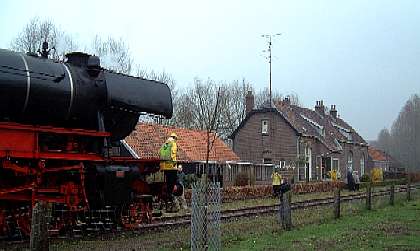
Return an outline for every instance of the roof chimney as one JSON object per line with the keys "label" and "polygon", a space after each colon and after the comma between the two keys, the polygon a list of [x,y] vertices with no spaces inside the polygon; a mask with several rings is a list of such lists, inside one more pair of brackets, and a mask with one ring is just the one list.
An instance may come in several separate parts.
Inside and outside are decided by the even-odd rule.
{"label": "roof chimney", "polygon": [[245,104],[246,114],[247,114],[253,110],[254,108],[254,96],[251,90],[250,89],[246,95],[245,100]]}
{"label": "roof chimney", "polygon": [[321,101],[316,101],[315,111],[322,115],[324,115],[325,110],[323,102],[323,100],[319,100]]}
{"label": "roof chimney", "polygon": [[286,105],[290,105],[290,98],[291,97],[287,96],[283,99],[283,104]]}
{"label": "roof chimney", "polygon": [[336,105],[331,105],[330,114],[333,118],[337,118],[337,114]]}

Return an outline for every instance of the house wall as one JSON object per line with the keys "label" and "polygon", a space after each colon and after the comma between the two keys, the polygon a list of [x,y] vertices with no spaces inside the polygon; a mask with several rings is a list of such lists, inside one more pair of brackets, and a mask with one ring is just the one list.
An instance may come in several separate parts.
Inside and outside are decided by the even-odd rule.
{"label": "house wall", "polygon": [[[279,164],[280,160],[290,161],[295,160],[297,152],[297,141],[298,137],[296,133],[282,117],[273,112],[269,112],[265,113],[256,113],[251,116],[243,127],[238,131],[233,140],[233,151],[238,155],[241,160],[256,163],[263,163],[263,159],[271,159],[273,164]],[[268,134],[262,134],[262,120],[268,120]]]}
{"label": "house wall", "polygon": [[[303,181],[308,179],[308,174],[303,166],[299,167],[294,164],[299,154],[304,156],[305,146],[308,145],[311,149],[311,174],[312,180],[321,180],[321,166],[322,160],[329,157],[338,159],[341,179],[345,180],[347,176],[347,158],[351,150],[353,154],[353,170],[357,170],[361,177],[360,168],[360,159],[364,154],[365,164],[365,173],[370,175],[370,169],[368,166],[368,154],[366,145],[364,147],[350,143],[340,143],[344,151],[337,153],[331,153],[327,147],[317,139],[310,137],[298,136],[296,132],[283,118],[274,112],[266,112],[264,113],[256,113],[251,116],[243,126],[237,132],[233,140],[233,150],[242,161],[249,162],[256,164],[262,164],[264,159],[271,159],[273,164],[278,165],[282,159],[285,161],[287,166],[294,165],[296,169],[288,169],[280,170],[281,173],[290,179],[293,175],[295,181]],[[269,120],[269,129],[267,134],[262,134],[262,120]],[[259,184],[271,184],[271,178],[267,180],[255,182]],[[305,179],[299,179],[299,173],[305,172]],[[324,168],[323,172],[327,172]]]}
{"label": "house wall", "polygon": [[347,177],[347,173],[348,157],[351,151],[353,154],[353,171],[358,171],[360,178],[361,176],[361,165],[360,160],[364,155],[365,174],[371,175],[370,174],[370,169],[371,169],[368,165],[368,153],[367,146],[359,146],[354,144],[348,143],[341,143],[341,144],[343,148],[343,152],[340,156],[340,165],[341,177],[344,179],[348,178]]}
{"label": "house wall", "polygon": [[[236,178],[238,174],[243,173],[247,174],[248,178],[248,185],[271,185],[272,181],[271,176],[275,165],[253,164],[228,164],[223,170],[223,181],[224,187],[233,186],[235,185]],[[282,176],[288,178],[293,176],[294,170],[291,168],[280,168],[279,172]]]}
{"label": "house wall", "polygon": [[312,180],[317,180],[321,179],[321,173],[322,157],[326,156],[329,150],[325,147],[326,146],[316,139],[312,138],[309,139],[305,139],[304,142],[312,149],[311,154],[312,152],[312,159],[311,157],[312,163]]}

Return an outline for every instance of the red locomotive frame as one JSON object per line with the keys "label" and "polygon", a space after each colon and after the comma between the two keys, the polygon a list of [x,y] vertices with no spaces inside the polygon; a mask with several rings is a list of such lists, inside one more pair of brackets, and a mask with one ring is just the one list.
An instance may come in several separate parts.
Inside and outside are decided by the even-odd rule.
{"label": "red locomotive frame", "polygon": [[[30,220],[31,210],[37,201],[65,204],[71,212],[89,211],[89,202],[86,195],[85,182],[85,164],[121,164],[128,163],[137,165],[141,172],[153,172],[158,170],[159,164],[159,159],[136,159],[129,157],[107,157],[98,151],[90,151],[86,145],[91,141],[100,141],[110,137],[110,133],[79,129],[70,129],[45,126],[35,126],[4,122],[0,122],[0,167],[12,177],[18,177],[14,180],[10,179],[0,184],[0,202],[13,202],[11,203],[30,205],[28,210],[21,211],[16,207],[17,212],[10,214],[16,216],[15,222],[26,236],[30,231]],[[143,222],[150,222],[152,209],[150,200],[144,202],[140,199],[148,190],[142,182],[138,181],[134,183],[136,191],[140,194],[138,202],[129,206],[128,215],[122,223],[127,227],[133,227]],[[0,235],[8,230],[6,222],[6,209],[0,206]],[[42,138],[52,136],[62,137],[61,145],[55,148],[44,142]],[[155,170],[145,170],[145,164],[157,166]]]}

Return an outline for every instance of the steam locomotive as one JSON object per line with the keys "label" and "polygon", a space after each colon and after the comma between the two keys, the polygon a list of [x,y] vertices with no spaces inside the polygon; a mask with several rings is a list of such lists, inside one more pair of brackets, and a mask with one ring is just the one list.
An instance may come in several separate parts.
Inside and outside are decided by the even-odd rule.
{"label": "steam locomotive", "polygon": [[99,57],[80,52],[68,53],[66,62],[57,62],[49,59],[44,47],[41,56],[19,53],[0,49],[0,237],[10,237],[18,234],[27,236],[30,232],[31,210],[38,201],[47,202],[49,217],[49,229],[51,233],[60,233],[69,229],[82,231],[88,229],[106,230],[116,226],[133,227],[151,220],[153,196],[164,196],[164,183],[146,181],[149,176],[159,171],[159,159],[139,159],[133,156],[132,151],[123,139],[132,132],[141,114],[146,113],[158,115],[168,118],[172,117],[172,100],[170,90],[167,85],[159,82],[120,74],[101,68]]}

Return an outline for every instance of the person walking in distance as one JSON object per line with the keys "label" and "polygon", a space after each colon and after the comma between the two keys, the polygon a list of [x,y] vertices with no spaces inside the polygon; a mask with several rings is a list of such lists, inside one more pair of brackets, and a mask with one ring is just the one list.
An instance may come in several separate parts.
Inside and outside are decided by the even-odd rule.
{"label": "person walking in distance", "polygon": [[278,197],[280,193],[280,188],[282,177],[279,173],[277,168],[275,168],[273,174],[271,175],[272,181],[273,191],[273,195],[276,197]]}
{"label": "person walking in distance", "polygon": [[179,202],[180,207],[185,210],[188,209],[188,208],[185,197],[184,192],[185,194],[185,174],[183,171],[182,165],[178,165],[178,182],[182,187],[182,194],[179,196],[177,198]]}

